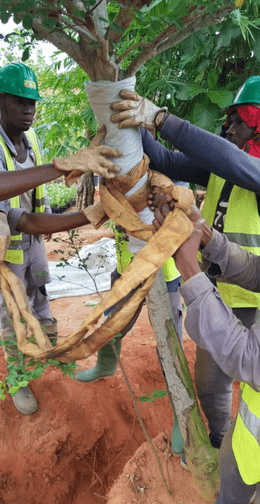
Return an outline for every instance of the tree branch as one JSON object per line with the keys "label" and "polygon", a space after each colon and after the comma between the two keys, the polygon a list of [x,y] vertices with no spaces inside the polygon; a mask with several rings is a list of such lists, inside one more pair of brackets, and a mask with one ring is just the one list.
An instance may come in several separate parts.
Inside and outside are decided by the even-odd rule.
{"label": "tree branch", "polygon": [[42,23],[40,18],[34,17],[33,24],[33,29],[35,33],[37,38],[41,40],[47,40],[60,50],[64,52],[80,65],[88,74],[89,68],[89,60],[91,60],[91,56],[93,53],[93,49],[82,51],[82,47],[87,48],[87,44],[82,41],[79,43],[70,36],[65,33],[62,29],[49,29],[44,27]]}
{"label": "tree branch", "polygon": [[[96,33],[97,33],[99,37],[105,37],[105,35],[107,30],[108,22],[108,17],[106,0],[102,0],[102,1],[97,3],[95,7],[95,9],[92,14],[92,18],[96,29]],[[107,22],[103,21],[103,18],[107,20]]]}
{"label": "tree branch", "polygon": [[137,10],[139,10],[145,5],[149,6],[151,4],[152,0],[120,0],[120,4],[124,6],[124,7],[131,8]]}
{"label": "tree branch", "polygon": [[97,42],[97,38],[93,35],[92,35],[88,29],[83,26],[80,26],[76,24],[73,22],[73,23],[68,19],[67,19],[63,16],[59,16],[59,21],[64,25],[80,34],[84,35],[90,41]]}
{"label": "tree branch", "polygon": [[[124,33],[126,31],[132,22],[134,17],[134,14],[133,9],[126,8],[122,5],[121,8],[119,12],[114,20],[114,23],[124,29]],[[123,31],[122,33],[114,31],[109,30],[109,40],[113,42],[116,45],[122,37],[123,35]]]}
{"label": "tree branch", "polygon": [[234,10],[234,6],[233,2],[223,8],[223,7],[211,15],[207,13],[203,18],[192,22],[180,32],[176,35],[174,34],[166,41],[158,45],[158,49],[157,54],[160,54],[169,48],[174,46],[186,38],[190,35],[204,28],[220,22]]}
{"label": "tree branch", "polygon": [[[234,8],[233,2],[229,2],[226,6],[219,9],[214,13],[201,16],[201,10],[192,13],[193,17],[187,16],[180,20],[185,27],[181,30],[180,30],[174,25],[169,26],[152,41],[146,44],[144,48],[134,60],[129,67],[126,73],[128,77],[134,75],[143,64],[151,58],[176,45],[190,35],[208,26],[218,23],[231,12]],[[128,52],[130,52],[131,48],[129,48]]]}
{"label": "tree branch", "polygon": [[131,45],[133,46],[128,47],[126,51],[119,56],[117,60],[117,63],[120,63],[126,56],[128,54],[134,50],[135,49],[139,47],[150,48],[150,43],[148,42],[136,42],[138,43]]}

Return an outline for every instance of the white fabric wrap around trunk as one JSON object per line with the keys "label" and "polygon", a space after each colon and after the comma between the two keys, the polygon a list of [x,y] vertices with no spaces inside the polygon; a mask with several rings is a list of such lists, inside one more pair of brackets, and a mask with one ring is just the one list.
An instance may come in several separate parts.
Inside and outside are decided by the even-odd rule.
{"label": "white fabric wrap around trunk", "polygon": [[[110,120],[112,113],[110,108],[110,104],[121,99],[119,94],[122,89],[135,90],[136,79],[134,76],[123,80],[115,82],[105,81],[94,82],[90,81],[86,83],[86,90],[89,101],[98,121],[99,127],[106,125],[106,136],[103,144],[120,150],[123,156],[119,158],[113,158],[113,160],[120,169],[119,175],[121,176],[127,173],[143,159],[143,149],[140,128],[119,129],[117,124],[113,124]],[[146,242],[130,236],[129,243],[129,250],[134,253],[144,246]],[[147,224],[151,224],[154,217],[148,206],[138,214],[141,220]],[[129,196],[133,194],[143,186],[148,178],[146,173],[131,190],[125,196]]]}

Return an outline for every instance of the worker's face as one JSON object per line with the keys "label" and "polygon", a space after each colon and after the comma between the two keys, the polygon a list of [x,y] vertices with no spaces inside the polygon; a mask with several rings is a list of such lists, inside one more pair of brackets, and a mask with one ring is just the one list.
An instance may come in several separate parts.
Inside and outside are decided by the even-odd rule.
{"label": "worker's face", "polygon": [[27,131],[32,125],[35,113],[35,107],[36,101],[34,100],[9,94],[4,94],[6,95],[1,96],[0,102],[1,118],[1,122],[5,130],[9,130],[11,128],[14,130]]}
{"label": "worker's face", "polygon": [[240,117],[235,109],[229,116],[230,121],[230,125],[228,131],[227,129],[226,136],[227,140],[235,144],[241,149],[243,148],[244,144],[248,141],[253,138],[253,134],[254,128],[250,128]]}

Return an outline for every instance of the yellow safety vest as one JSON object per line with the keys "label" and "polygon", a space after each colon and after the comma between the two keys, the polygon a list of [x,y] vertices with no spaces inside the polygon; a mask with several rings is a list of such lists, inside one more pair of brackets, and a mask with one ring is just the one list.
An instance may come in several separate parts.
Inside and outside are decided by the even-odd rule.
{"label": "yellow safety vest", "polygon": [[[258,211],[256,195],[251,191],[235,186],[234,185],[229,198],[223,231],[229,240],[236,243],[246,250],[260,256],[260,219]],[[260,294],[255,293],[244,289],[238,286],[224,283],[218,283],[217,285],[222,298],[230,307],[260,307]],[[202,212],[203,216],[211,226],[212,226],[217,206],[225,180],[212,173],[209,179],[205,202]]]}
{"label": "yellow safety vest", "polygon": [[232,438],[232,447],[241,477],[247,485],[252,485],[258,483],[260,480],[260,393],[251,388],[248,384],[241,383],[242,393],[238,414]]}
{"label": "yellow safety vest", "polygon": [[[135,255],[128,250],[128,242],[125,238],[125,232],[118,232],[116,227],[114,231],[116,244],[117,266],[117,270],[120,275],[131,262]],[[180,276],[180,274],[175,265],[174,259],[171,256],[164,264],[162,268],[164,276],[166,282],[172,281]]]}
{"label": "yellow safety vest", "polygon": [[[11,242],[8,249],[6,253],[5,260],[8,262],[16,264],[23,264],[22,236],[22,234],[11,235]],[[36,135],[33,129],[31,128],[25,133],[32,146],[33,151],[35,155],[36,165],[42,165],[41,156]],[[45,212],[45,202],[44,185],[41,185],[36,188],[35,201],[35,212]],[[10,171],[16,170],[15,169],[14,163],[10,152],[8,148],[1,135],[0,136],[0,144],[4,152],[7,170]],[[19,208],[19,195],[9,199],[12,208]]]}

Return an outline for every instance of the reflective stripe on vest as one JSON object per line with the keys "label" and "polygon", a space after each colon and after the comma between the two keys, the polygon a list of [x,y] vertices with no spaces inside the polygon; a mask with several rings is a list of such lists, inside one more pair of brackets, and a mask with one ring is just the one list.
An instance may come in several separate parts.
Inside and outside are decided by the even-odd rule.
{"label": "reflective stripe on vest", "polygon": [[[254,192],[235,186],[234,186],[231,192],[228,203],[223,232],[227,236],[229,240],[236,243],[249,252],[260,255],[260,219],[258,211],[256,196]],[[244,289],[238,286],[224,283],[217,284],[222,299],[231,307],[260,307],[260,295]],[[212,226],[217,206],[225,180],[211,173],[207,188],[206,197],[202,213],[205,218]]]}
{"label": "reflective stripe on vest", "polygon": [[[22,236],[22,232],[21,234],[12,235],[10,244],[6,253],[5,260],[12,263],[17,264],[23,264]],[[36,187],[35,208],[35,212],[45,212],[45,202],[44,185]],[[35,155],[36,164],[42,164],[40,151],[35,133],[31,128],[29,131],[25,133],[32,146],[33,151]],[[14,171],[15,169],[14,163],[10,152],[1,135],[0,136],[0,144],[4,152],[7,170],[10,171]],[[10,204],[12,208],[19,208],[20,204],[19,195],[10,199]]]}
{"label": "reflective stripe on vest", "polygon": [[[42,164],[42,160],[40,151],[36,135],[33,129],[31,128],[25,133],[32,146],[33,151],[35,156],[36,166],[38,166]],[[41,186],[36,187],[35,196],[35,213],[43,213],[45,210],[45,196],[44,185],[39,185]]]}
{"label": "reflective stripe on vest", "polygon": [[162,269],[164,276],[166,282],[170,282],[174,280],[180,276],[180,273],[176,267],[174,259],[171,257],[163,264]]}
{"label": "reflective stripe on vest", "polygon": [[[114,231],[115,237],[116,246],[117,264],[117,270],[120,275],[131,262],[135,255],[128,250],[128,242],[125,238],[125,232],[118,232],[116,227]],[[172,281],[180,276],[180,274],[175,265],[173,258],[169,258],[164,264],[162,268],[164,276],[166,282]]]}
{"label": "reflective stripe on vest", "polygon": [[251,485],[260,482],[260,392],[255,391],[247,384],[241,384],[243,388],[242,397],[240,403],[239,410],[232,438],[232,447],[241,477],[247,485]]}

